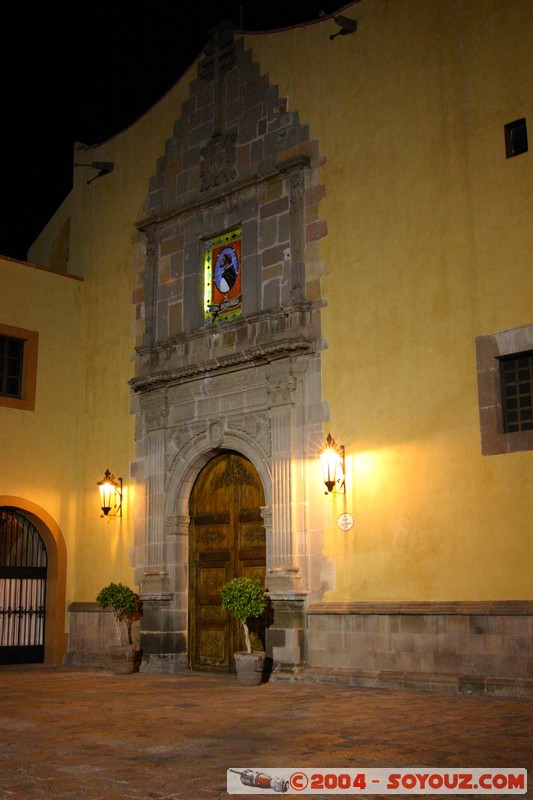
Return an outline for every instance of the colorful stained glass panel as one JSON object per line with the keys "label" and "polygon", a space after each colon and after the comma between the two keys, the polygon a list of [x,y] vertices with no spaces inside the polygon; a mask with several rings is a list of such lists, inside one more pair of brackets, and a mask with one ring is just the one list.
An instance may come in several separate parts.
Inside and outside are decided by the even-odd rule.
{"label": "colorful stained glass panel", "polygon": [[239,227],[205,242],[204,271],[204,320],[206,325],[217,324],[221,322],[236,319],[242,315],[241,262],[241,228]]}

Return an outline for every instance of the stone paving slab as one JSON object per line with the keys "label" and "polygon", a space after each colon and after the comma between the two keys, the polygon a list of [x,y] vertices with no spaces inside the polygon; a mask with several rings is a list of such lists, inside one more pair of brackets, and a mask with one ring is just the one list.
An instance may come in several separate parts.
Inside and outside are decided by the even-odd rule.
{"label": "stone paving slab", "polygon": [[[226,769],[246,765],[250,768],[313,767],[524,767],[531,771],[533,764],[533,703],[527,700],[433,695],[297,683],[269,683],[256,687],[241,687],[234,676],[133,674],[119,677],[105,670],[34,667],[0,667],[0,800],[181,800],[217,800],[230,797],[253,798],[264,794],[228,795],[226,791]],[[527,796],[533,798],[533,774],[529,772]],[[364,795],[375,799],[392,795]],[[316,798],[333,796],[307,795]]]}

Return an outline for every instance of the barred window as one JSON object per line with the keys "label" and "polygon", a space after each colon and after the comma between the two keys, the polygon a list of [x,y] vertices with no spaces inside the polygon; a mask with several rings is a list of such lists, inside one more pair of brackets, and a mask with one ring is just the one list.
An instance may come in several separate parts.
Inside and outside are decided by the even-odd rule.
{"label": "barred window", "polygon": [[502,394],[502,406],[504,431],[508,433],[533,429],[532,393],[533,379],[533,351],[507,356],[500,359],[500,367]]}

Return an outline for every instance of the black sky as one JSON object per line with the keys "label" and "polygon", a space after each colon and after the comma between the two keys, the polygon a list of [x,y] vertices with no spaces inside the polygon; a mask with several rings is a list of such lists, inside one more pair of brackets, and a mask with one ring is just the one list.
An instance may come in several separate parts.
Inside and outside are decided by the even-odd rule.
{"label": "black sky", "polygon": [[204,0],[196,3],[179,0],[153,0],[149,3],[131,2],[51,3],[17,2],[9,0],[3,4],[0,20],[0,113],[0,254],[25,261],[29,247],[70,190],[72,183],[72,157],[74,141],[97,145],[123,130],[149,109],[179,78],[205,46],[210,28],[228,18],[248,31],[269,30],[318,19],[321,10],[330,15],[347,3],[339,2],[275,2]]}

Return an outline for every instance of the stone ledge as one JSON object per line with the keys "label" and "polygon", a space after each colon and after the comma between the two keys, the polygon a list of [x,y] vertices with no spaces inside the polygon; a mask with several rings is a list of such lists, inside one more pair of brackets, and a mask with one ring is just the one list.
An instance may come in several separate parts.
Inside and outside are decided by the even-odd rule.
{"label": "stone ledge", "polygon": [[107,613],[111,614],[112,612],[111,608],[103,609],[95,602],[86,602],[76,601],[71,603],[68,607],[68,613],[84,613],[88,612]]}
{"label": "stone ledge", "polygon": [[307,613],[311,615],[377,615],[400,615],[404,614],[421,615],[483,615],[526,616],[533,615],[533,601],[526,600],[522,601],[509,600],[511,601],[411,601],[389,602],[318,602],[310,604]]}
{"label": "stone ledge", "polygon": [[483,675],[463,675],[428,673],[415,673],[380,670],[360,670],[332,669],[308,667],[304,672],[303,679],[307,683],[329,684],[354,688],[363,688],[418,692],[472,696],[504,697],[522,699],[533,699],[533,679],[523,679],[501,678]]}

